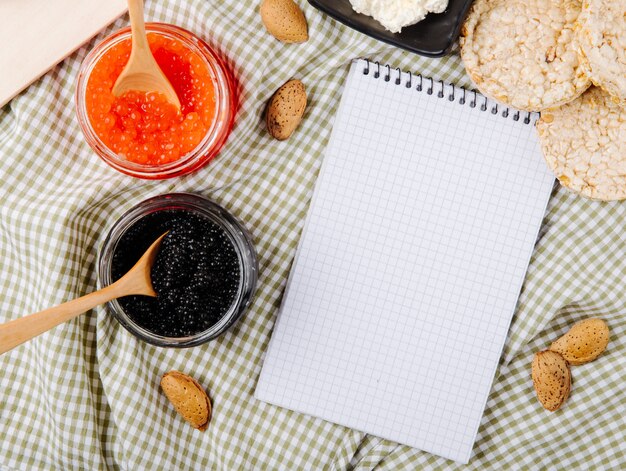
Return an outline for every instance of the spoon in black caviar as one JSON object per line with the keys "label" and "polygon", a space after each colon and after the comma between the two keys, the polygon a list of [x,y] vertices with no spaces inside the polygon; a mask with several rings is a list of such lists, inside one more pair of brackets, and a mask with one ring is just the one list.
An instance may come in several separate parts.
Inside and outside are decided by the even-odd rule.
{"label": "spoon in black caviar", "polygon": [[167,235],[167,231],[159,237],[147,250],[133,267],[122,277],[114,283],[104,288],[84,296],[48,309],[16,319],[0,325],[0,355],[25,342],[99,305],[114,299],[130,295],[142,295],[154,297],[157,295],[152,285],[151,276],[151,268],[156,258],[162,239]]}

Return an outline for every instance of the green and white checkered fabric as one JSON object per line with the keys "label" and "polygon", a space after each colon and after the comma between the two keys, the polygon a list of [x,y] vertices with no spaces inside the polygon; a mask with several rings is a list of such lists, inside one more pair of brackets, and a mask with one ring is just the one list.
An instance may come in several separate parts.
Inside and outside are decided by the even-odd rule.
{"label": "green and white checkered fabric", "polygon": [[[209,196],[236,214],[252,232],[260,258],[260,283],[253,307],[228,334],[204,346],[182,350],[157,348],[137,341],[100,308],[65,324],[0,357],[0,469],[41,470],[318,469],[341,470],[457,469],[451,461],[254,400],[253,394],[351,58],[364,56],[467,87],[469,83],[457,55],[435,61],[395,49],[338,24],[300,0],[309,24],[310,40],[302,45],[283,45],[264,32],[258,12],[258,1],[172,0],[146,3],[148,19],[176,24],[197,33],[225,53],[240,83],[241,103],[234,130],[218,159],[191,176],[158,182],[140,181],[117,173],[98,159],[83,140],[74,112],[73,94],[79,64],[91,47],[112,31],[128,23],[124,17],[21,94],[0,111],[0,322],[80,296],[95,289],[97,253],[109,228],[124,211],[147,197],[171,191],[193,191]],[[556,188],[548,210],[468,469],[622,469],[626,467],[626,292],[626,204],[591,202]],[[544,412],[534,396],[530,375],[531,355],[565,332],[574,321],[589,316],[603,317],[612,329],[608,351],[593,363],[573,368],[572,395],[561,412]],[[160,376],[171,368],[185,371],[206,386],[214,403],[214,418],[204,434],[182,422],[159,389]],[[310,100],[302,125],[287,142],[274,141],[265,132],[262,117],[265,103],[277,87],[293,76],[305,82]]]}

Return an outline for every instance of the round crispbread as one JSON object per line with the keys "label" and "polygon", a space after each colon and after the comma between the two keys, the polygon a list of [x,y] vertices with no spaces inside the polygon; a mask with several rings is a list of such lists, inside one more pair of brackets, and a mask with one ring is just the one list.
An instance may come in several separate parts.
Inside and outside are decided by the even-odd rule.
{"label": "round crispbread", "polygon": [[623,104],[626,100],[626,0],[584,0],[581,14],[578,20],[578,50],[583,68],[594,84],[601,87]]}
{"label": "round crispbread", "polygon": [[461,55],[467,71],[476,86],[483,94],[516,108],[528,111],[539,111],[566,103],[576,98],[591,84],[582,70],[576,50],[574,25],[581,9],[580,0],[476,0],[463,26],[461,33]]}
{"label": "round crispbread", "polygon": [[590,198],[606,201],[626,199],[626,110],[613,100],[609,94],[597,87],[592,87],[576,100],[561,107],[544,111],[537,123],[541,145],[546,161],[562,185],[577,193]]}

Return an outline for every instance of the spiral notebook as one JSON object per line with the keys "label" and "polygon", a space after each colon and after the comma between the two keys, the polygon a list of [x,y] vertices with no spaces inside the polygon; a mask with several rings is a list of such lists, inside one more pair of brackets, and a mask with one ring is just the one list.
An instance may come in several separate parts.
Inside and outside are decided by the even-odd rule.
{"label": "spiral notebook", "polygon": [[502,108],[479,94],[359,59],[352,64],[276,324],[255,393],[256,398],[467,464],[554,181],[543,161],[534,128],[537,115]]}

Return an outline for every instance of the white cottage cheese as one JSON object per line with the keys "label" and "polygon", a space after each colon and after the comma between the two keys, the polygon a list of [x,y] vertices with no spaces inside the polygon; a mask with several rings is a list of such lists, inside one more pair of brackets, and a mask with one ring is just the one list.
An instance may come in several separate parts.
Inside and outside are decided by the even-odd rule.
{"label": "white cottage cheese", "polygon": [[429,12],[440,13],[444,11],[448,4],[448,0],[350,0],[352,7],[356,12],[371,16],[382,24],[388,30],[395,33],[400,32],[403,27],[414,24],[424,19]]}

